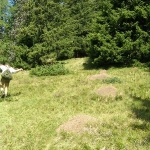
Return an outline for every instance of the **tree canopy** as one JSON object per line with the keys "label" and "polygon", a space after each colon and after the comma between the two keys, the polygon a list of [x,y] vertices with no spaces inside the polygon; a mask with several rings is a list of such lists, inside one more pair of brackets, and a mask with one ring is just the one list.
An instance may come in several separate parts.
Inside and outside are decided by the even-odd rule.
{"label": "tree canopy", "polygon": [[76,57],[82,57],[89,56],[95,65],[101,66],[104,65],[119,64],[121,65],[134,63],[134,61],[149,62],[150,56],[150,31],[149,27],[150,7],[150,1],[138,0],[107,0],[103,1],[93,0],[79,0],[81,1],[73,0],[35,0],[10,0],[8,5],[8,0],[2,0],[1,10],[0,14],[1,18],[5,15],[5,20],[1,19],[0,26],[1,28],[5,27],[5,30],[1,31],[1,62],[8,60],[15,65],[20,67],[29,68],[49,63],[52,60],[61,60]]}

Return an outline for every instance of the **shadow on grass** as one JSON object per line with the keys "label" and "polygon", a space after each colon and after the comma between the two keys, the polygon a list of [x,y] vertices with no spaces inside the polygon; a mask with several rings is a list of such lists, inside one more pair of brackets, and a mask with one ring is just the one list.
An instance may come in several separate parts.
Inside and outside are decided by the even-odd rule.
{"label": "shadow on grass", "polygon": [[134,114],[137,119],[143,120],[143,122],[137,122],[132,125],[132,127],[136,129],[140,129],[145,130],[150,128],[150,99],[141,99],[143,98],[132,96],[134,97],[132,97],[134,101],[134,105],[132,105],[132,110]]}
{"label": "shadow on grass", "polygon": [[121,68],[126,67],[126,65],[114,64],[95,64],[92,62],[94,61],[89,58],[88,57],[85,63],[83,63],[83,66],[86,71],[87,70],[100,69],[105,69],[106,70],[113,67],[116,68]]}
{"label": "shadow on grass", "polygon": [[12,97],[7,97],[3,98],[0,98],[0,102],[4,102],[5,101],[10,102],[14,101]]}
{"label": "shadow on grass", "polygon": [[87,59],[85,63],[83,63],[84,69],[87,70],[98,69],[101,68],[93,64],[91,59]]}
{"label": "shadow on grass", "polygon": [[144,131],[143,133],[143,137],[142,144],[145,145],[149,145],[150,141],[150,131],[149,133],[150,129],[150,99],[146,98],[147,99],[144,99],[140,97],[138,97],[132,96],[132,97],[134,101],[133,105],[131,107],[134,114],[137,120],[135,120],[134,124],[133,122],[131,126],[133,129],[134,130],[138,132],[138,130],[140,130]]}
{"label": "shadow on grass", "polygon": [[20,95],[22,93],[20,92],[15,92],[17,93],[8,94],[8,96],[4,98],[0,97],[0,102],[7,101],[7,102],[11,102],[18,101],[15,97]]}

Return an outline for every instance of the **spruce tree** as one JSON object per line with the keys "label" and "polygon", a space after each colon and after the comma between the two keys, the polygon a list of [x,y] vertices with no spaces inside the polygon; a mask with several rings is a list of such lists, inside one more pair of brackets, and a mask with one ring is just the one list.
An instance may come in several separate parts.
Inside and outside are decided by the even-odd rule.
{"label": "spruce tree", "polygon": [[125,1],[112,0],[101,3],[101,10],[98,14],[96,18],[94,18],[93,24],[93,28],[94,32],[89,34],[89,38],[91,45],[90,49],[88,51],[89,55],[92,59],[95,64],[100,65],[109,64],[107,65],[118,64],[124,64],[129,65],[136,61],[145,62],[150,61],[150,50],[149,46],[150,40],[149,28],[150,6],[148,1],[137,0],[129,1]]}

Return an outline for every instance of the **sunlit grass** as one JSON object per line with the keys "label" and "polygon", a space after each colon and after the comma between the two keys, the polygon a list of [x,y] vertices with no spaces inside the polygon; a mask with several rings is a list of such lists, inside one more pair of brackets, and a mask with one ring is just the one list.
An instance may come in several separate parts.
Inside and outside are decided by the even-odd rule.
{"label": "sunlit grass", "polygon": [[[150,76],[148,70],[137,68],[110,68],[106,71],[112,78],[116,77],[122,82],[109,83],[105,83],[99,80],[91,81],[89,77],[95,74],[99,74],[102,69],[85,70],[83,64],[85,63],[85,59],[73,59],[65,61],[65,66],[73,72],[71,74],[60,76],[36,77],[30,77],[28,71],[24,71],[14,75],[14,78],[11,82],[9,91],[11,96],[6,99],[0,99],[0,149],[5,150],[83,150],[81,149],[90,150],[101,150],[102,148],[118,150],[122,149],[145,150],[150,148],[150,135],[149,131],[150,127],[150,103],[149,99],[150,91]],[[85,114],[97,118],[97,122],[92,127],[91,133],[76,134],[70,133],[55,133],[58,127],[69,119],[80,114]],[[104,100],[103,97],[96,95],[96,90],[102,86],[110,84],[117,88],[121,96],[116,99],[112,99]]]}

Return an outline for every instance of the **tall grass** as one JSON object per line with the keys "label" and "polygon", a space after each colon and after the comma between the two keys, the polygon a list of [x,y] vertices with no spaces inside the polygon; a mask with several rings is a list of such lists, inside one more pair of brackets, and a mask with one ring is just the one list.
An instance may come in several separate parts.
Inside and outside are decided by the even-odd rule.
{"label": "tall grass", "polygon": [[[89,80],[90,75],[98,74],[102,70],[100,69],[85,70],[83,65],[86,60],[84,59],[73,59],[65,61],[65,67],[72,71],[72,74],[55,76],[31,77],[27,71],[20,72],[14,75],[13,80],[11,81],[9,90],[10,96],[5,99],[0,99],[0,150],[102,150],[100,149],[119,150],[123,149],[132,150],[148,150],[150,147],[150,99],[150,76],[148,71],[142,68],[110,68],[106,71],[112,78],[116,77],[122,82],[108,83],[99,80],[93,81]],[[81,114],[85,114],[97,118],[97,122],[92,127],[90,133],[84,133],[80,134],[72,133],[57,133],[56,130],[58,127],[69,119]],[[110,99],[106,100],[96,94],[96,90],[101,87],[109,84],[114,85],[122,96],[116,99]]]}

